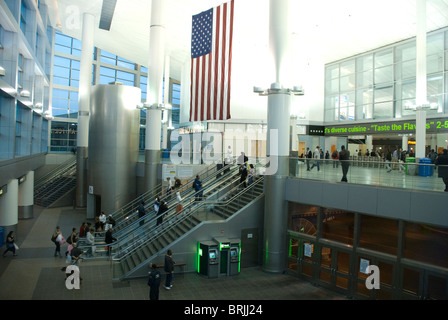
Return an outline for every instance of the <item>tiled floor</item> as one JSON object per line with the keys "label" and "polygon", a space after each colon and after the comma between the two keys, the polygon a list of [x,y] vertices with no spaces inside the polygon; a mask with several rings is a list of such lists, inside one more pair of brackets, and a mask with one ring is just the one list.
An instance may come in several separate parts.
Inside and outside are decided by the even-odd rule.
{"label": "tiled floor", "polygon": [[[10,253],[5,257],[0,259],[0,300],[149,300],[149,288],[146,284],[146,279],[137,279],[115,283],[111,282],[111,267],[108,261],[96,261],[88,260],[81,263],[80,270],[83,281],[79,290],[68,290],[65,285],[65,274],[61,269],[65,265],[65,259],[53,256],[54,246],[50,239],[51,234],[56,226],[60,226],[62,231],[67,234],[73,226],[79,228],[85,217],[85,211],[68,208],[45,209],[35,206],[33,219],[19,221],[16,239],[20,248],[16,257],[12,257]],[[175,274],[171,291],[160,287],[160,300],[346,300],[345,296],[315,286],[288,275],[276,275],[265,273],[259,268],[246,268],[237,276],[208,279],[193,273],[181,274]],[[4,245],[1,250],[5,249]]]}

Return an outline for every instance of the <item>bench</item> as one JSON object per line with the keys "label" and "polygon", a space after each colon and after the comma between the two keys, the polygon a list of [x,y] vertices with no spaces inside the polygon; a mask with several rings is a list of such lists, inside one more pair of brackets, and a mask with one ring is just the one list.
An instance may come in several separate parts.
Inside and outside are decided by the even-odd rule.
{"label": "bench", "polygon": [[[183,268],[186,264],[186,262],[182,261],[178,262],[177,261],[174,265],[175,267],[177,266],[182,268],[182,272],[183,272]],[[164,263],[156,263],[156,267],[158,268],[162,268],[164,267]]]}

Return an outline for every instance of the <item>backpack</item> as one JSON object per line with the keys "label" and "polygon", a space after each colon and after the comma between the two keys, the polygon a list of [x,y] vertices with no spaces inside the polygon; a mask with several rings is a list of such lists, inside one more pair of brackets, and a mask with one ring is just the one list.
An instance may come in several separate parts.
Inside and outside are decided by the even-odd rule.
{"label": "backpack", "polygon": [[193,182],[192,188],[195,189],[197,185],[196,180]]}

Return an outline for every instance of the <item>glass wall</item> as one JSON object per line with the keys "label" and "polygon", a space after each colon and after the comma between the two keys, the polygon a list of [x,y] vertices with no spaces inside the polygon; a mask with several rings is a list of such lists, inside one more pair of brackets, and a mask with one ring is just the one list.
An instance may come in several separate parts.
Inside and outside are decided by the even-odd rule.
{"label": "glass wall", "polygon": [[[416,115],[409,107],[415,105],[416,101],[416,42],[415,38],[380,49],[327,65],[325,71],[325,99],[324,118],[325,122],[335,122],[401,118]],[[427,39],[427,100],[435,108],[427,111],[427,115],[447,113],[448,107],[447,93],[448,89],[447,68],[448,31],[444,29],[428,34]]]}
{"label": "glass wall", "polygon": [[[77,147],[72,136],[66,134],[74,129],[76,138],[76,128],[72,127],[73,121],[68,119],[77,119],[78,111],[78,98],[80,63],[81,49],[81,41],[60,33],[55,34],[55,51],[53,71],[52,114],[55,118],[51,125],[51,131],[50,152],[71,152],[72,146]],[[95,47],[92,74],[92,85],[99,84],[107,84],[118,82],[126,85],[140,87],[142,94],[142,102],[146,102],[147,94],[148,69],[107,51]],[[180,82],[170,79],[169,100],[172,106],[172,123],[176,126],[179,122],[180,92]],[[144,145],[146,129],[140,128],[140,150],[144,150]],[[141,126],[146,126],[146,112],[141,110]]]}

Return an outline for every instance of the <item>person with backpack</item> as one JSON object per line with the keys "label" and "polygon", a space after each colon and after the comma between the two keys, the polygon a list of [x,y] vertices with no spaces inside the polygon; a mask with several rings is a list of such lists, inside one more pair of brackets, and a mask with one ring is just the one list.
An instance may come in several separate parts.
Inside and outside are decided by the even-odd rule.
{"label": "person with backpack", "polygon": [[332,154],[331,157],[333,161],[333,168],[338,168],[339,163],[338,158],[339,160],[339,155],[337,149],[335,149]]}
{"label": "person with backpack", "polygon": [[195,199],[196,201],[200,201],[202,199],[203,193],[202,186],[202,182],[200,179],[199,175],[196,175],[196,177],[193,183],[193,188],[195,191]]}

